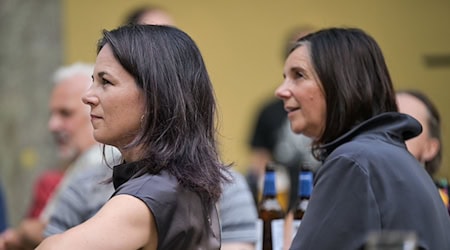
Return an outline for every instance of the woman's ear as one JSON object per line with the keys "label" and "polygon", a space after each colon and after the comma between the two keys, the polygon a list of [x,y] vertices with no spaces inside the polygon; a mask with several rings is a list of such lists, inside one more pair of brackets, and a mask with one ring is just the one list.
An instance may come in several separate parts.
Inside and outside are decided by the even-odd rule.
{"label": "woman's ear", "polygon": [[426,163],[427,162],[431,160],[436,156],[440,149],[440,145],[441,147],[439,140],[435,138],[429,138],[423,154],[422,161],[423,159]]}

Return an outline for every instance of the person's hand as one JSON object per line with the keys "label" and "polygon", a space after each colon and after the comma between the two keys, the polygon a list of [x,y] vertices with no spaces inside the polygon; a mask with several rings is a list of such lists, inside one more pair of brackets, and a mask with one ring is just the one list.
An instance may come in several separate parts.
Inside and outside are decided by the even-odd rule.
{"label": "person's hand", "polygon": [[20,238],[16,230],[12,229],[8,229],[3,233],[2,234],[0,238],[0,250],[25,250],[24,246],[23,245],[20,240]]}
{"label": "person's hand", "polygon": [[27,249],[32,249],[36,248],[39,243],[45,238],[42,236],[45,229],[46,224],[39,220],[35,219],[28,219],[23,221],[20,225],[20,231],[19,231],[21,238],[22,245]]}

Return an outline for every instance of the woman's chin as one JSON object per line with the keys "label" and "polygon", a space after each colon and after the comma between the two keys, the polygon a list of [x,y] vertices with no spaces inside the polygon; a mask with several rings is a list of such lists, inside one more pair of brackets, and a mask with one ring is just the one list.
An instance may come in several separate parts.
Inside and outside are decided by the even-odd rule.
{"label": "woman's chin", "polygon": [[301,128],[291,127],[291,131],[292,129],[293,133],[298,134],[303,134],[304,130],[305,129]]}

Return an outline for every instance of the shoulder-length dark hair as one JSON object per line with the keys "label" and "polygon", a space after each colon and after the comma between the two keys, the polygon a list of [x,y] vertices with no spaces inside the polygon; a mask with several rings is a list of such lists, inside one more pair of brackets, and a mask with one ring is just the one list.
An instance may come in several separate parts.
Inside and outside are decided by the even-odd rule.
{"label": "shoulder-length dark hair", "polygon": [[375,40],[363,31],[355,28],[327,28],[307,35],[299,39],[291,52],[300,46],[307,46],[309,51],[312,65],[322,85],[326,101],[326,119],[324,131],[320,137],[315,140],[313,148],[317,149],[320,145],[333,141],[356,125],[372,117],[384,112],[397,111],[397,107],[395,99],[395,94],[391,80],[382,52]]}
{"label": "shoulder-length dark hair", "polygon": [[102,49],[105,44],[109,44],[117,60],[135,79],[137,86],[141,89],[145,99],[145,114],[142,120],[142,128],[136,139],[127,146],[132,147],[138,145],[144,149],[142,157],[146,172],[156,173],[163,169],[167,170],[176,177],[181,184],[198,191],[204,199],[217,201],[221,193],[221,183],[227,179],[223,171],[227,168],[220,161],[216,143],[216,130],[215,123],[216,107],[214,91],[201,54],[194,41],[184,32],[174,27],[154,25],[126,25],[111,31],[103,31],[103,38],[98,42],[97,53]]}

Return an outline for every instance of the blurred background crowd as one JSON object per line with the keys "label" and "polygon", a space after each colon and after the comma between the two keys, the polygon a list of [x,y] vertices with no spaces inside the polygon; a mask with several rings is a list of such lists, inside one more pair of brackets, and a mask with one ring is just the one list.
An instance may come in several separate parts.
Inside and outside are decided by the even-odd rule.
{"label": "blurred background crowd", "polygon": [[273,99],[275,88],[281,83],[286,44],[295,28],[315,29],[332,26],[358,27],[364,29],[378,41],[384,53],[396,89],[418,89],[430,97],[440,112],[442,129],[443,163],[435,174],[436,180],[446,180],[450,178],[448,162],[450,135],[448,131],[450,115],[448,94],[450,90],[450,31],[447,26],[450,22],[450,1],[425,2],[421,1],[386,1],[364,2],[355,0],[337,1],[296,1],[290,0],[272,1],[215,1],[197,0],[187,1],[101,0],[97,1],[77,0],[48,0],[42,1],[0,0],[0,182],[2,186],[0,196],[5,202],[0,205],[0,211],[6,211],[8,224],[15,227],[27,212],[36,178],[45,170],[57,167],[57,151],[47,128],[49,118],[48,103],[52,87],[51,75],[59,66],[80,61],[93,63],[96,55],[95,46],[102,29],[111,29],[123,23],[130,11],[142,5],[153,4],[169,12],[177,26],[192,36],[202,52],[216,92],[219,110],[218,125],[220,131],[219,144],[224,162],[234,162],[234,169],[246,176],[250,176],[260,163],[263,167],[272,156],[261,158],[261,150],[272,150],[255,141],[255,133],[262,108]]}

